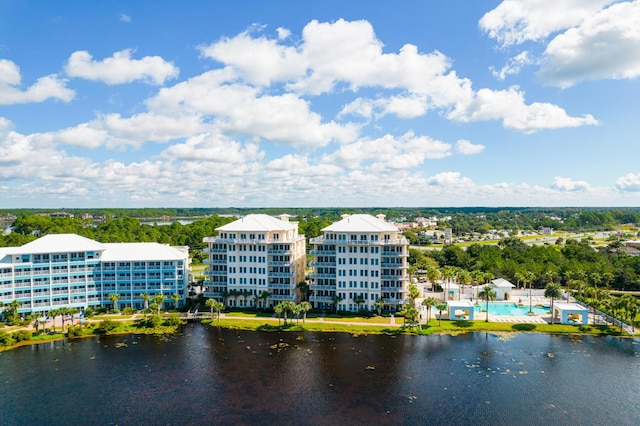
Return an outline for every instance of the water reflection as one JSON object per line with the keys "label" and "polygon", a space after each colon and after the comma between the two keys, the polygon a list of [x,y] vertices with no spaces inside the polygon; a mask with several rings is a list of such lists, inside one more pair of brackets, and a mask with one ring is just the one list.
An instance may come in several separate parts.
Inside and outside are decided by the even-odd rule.
{"label": "water reflection", "polygon": [[515,424],[636,424],[640,417],[636,401],[640,386],[638,343],[627,339],[538,335],[516,335],[510,338],[484,333],[472,333],[461,336],[356,336],[344,333],[245,332],[190,325],[179,336],[114,336],[35,345],[0,354],[0,424],[153,424],[162,423],[195,424],[209,421],[218,424]]}

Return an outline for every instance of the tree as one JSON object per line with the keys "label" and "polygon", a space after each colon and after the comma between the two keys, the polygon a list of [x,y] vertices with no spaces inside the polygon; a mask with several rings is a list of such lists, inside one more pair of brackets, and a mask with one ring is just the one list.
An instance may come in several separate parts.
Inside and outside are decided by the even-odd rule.
{"label": "tree", "polygon": [[458,299],[460,300],[461,299],[460,292],[461,290],[464,294],[464,286],[469,284],[472,282],[472,278],[470,274],[470,272],[465,269],[460,269],[457,271],[456,278],[457,280],[460,285],[459,290]]}
{"label": "tree", "polygon": [[521,279],[524,284],[525,288],[527,283],[528,285],[529,283],[529,297],[530,305],[529,314],[533,313],[532,306],[532,284],[535,279],[535,275],[533,272],[529,271],[523,271],[521,274]]}
{"label": "tree", "polygon": [[478,298],[486,302],[486,317],[485,321],[488,322],[489,306],[489,302],[490,300],[494,300],[496,297],[496,293],[492,290],[492,286],[487,285],[483,287],[483,288],[478,294]]}
{"label": "tree", "polygon": [[144,310],[148,309],[149,307],[149,301],[151,300],[151,296],[146,293],[141,293],[140,296],[143,300],[143,306]]}
{"label": "tree", "polygon": [[212,321],[214,317],[214,310],[217,302],[215,299],[211,298],[212,299],[208,299],[205,301],[205,305],[210,308],[211,317]]}
{"label": "tree", "polygon": [[385,304],[384,300],[381,298],[379,299],[378,299],[374,302],[374,306],[375,306],[378,312],[378,316],[380,316]]}
{"label": "tree", "polygon": [[[278,326],[280,326],[280,317],[284,311],[284,309],[283,302],[280,302],[274,306],[274,311],[278,316]],[[286,319],[284,325],[286,326]]]}
{"label": "tree", "polygon": [[449,299],[449,287],[453,278],[455,277],[457,272],[457,268],[453,266],[444,266],[441,270],[441,275],[443,279],[445,279],[446,286],[445,293],[445,298],[444,296],[445,301]]}
{"label": "tree", "polygon": [[214,299],[207,299],[205,303],[208,308],[209,306],[211,313],[211,317],[213,321],[213,312],[216,311],[218,320],[218,324],[220,324],[220,312],[225,309],[225,305],[222,303]]}
{"label": "tree", "polygon": [[331,297],[331,299],[333,304],[334,304],[336,314],[338,311],[338,305],[343,299],[343,298],[337,295]]}
{"label": "tree", "polygon": [[305,280],[298,283],[297,286],[302,296],[302,301],[307,301],[311,292],[309,283]]}
{"label": "tree", "polygon": [[409,304],[413,307],[415,308],[415,301],[420,295],[420,293],[417,287],[414,283],[410,283],[408,287],[408,291],[407,296],[409,300]]}
{"label": "tree", "polygon": [[19,317],[18,310],[22,304],[22,302],[15,300],[11,301],[13,302],[8,303],[5,313],[7,317],[9,325],[15,325],[19,323]]}
{"label": "tree", "polygon": [[632,327],[632,333],[635,333],[635,319],[637,315],[640,310],[640,306],[635,296],[628,295],[623,296],[625,303],[625,316],[628,322]]}
{"label": "tree", "polygon": [[551,324],[554,324],[554,319],[555,315],[554,310],[554,300],[560,298],[561,296],[560,284],[556,283],[550,283],[545,286],[544,296],[551,299]]}
{"label": "tree", "polygon": [[428,280],[431,282],[432,286],[432,290],[435,291],[435,287],[436,281],[440,279],[441,278],[441,274],[439,270],[435,267],[431,265],[429,265],[426,270],[428,270],[427,271],[426,275]]}
{"label": "tree", "polygon": [[442,312],[447,309],[447,304],[445,303],[438,303],[435,307],[439,312],[439,326],[441,326]]}
{"label": "tree", "polygon": [[153,301],[157,308],[157,314],[160,314],[164,300],[164,296],[162,293],[158,293],[153,297]]}
{"label": "tree", "polygon": [[113,309],[114,311],[118,309],[117,304],[117,302],[120,297],[120,295],[116,293],[112,293],[108,295],[108,299],[113,303]]}
{"label": "tree", "polygon": [[353,301],[357,306],[358,311],[360,311],[360,305],[366,302],[362,294],[357,294],[353,299]]}
{"label": "tree", "polygon": [[171,298],[174,304],[174,309],[177,310],[179,305],[180,299],[181,301],[181,297],[179,294],[175,293],[173,294],[172,294]]}
{"label": "tree", "polygon": [[435,298],[431,297],[427,297],[422,301],[422,305],[426,307],[427,311],[427,325],[430,319],[430,312],[432,307],[436,305],[437,305],[437,301]]}
{"label": "tree", "polygon": [[312,309],[312,305],[308,302],[307,301],[303,301],[299,304],[300,310],[303,314],[303,325],[305,324],[307,312],[311,310]]}

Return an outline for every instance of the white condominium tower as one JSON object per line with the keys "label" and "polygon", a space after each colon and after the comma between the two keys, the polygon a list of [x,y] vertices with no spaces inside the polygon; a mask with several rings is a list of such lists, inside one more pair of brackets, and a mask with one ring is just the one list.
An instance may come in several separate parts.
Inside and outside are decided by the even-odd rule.
{"label": "white condominium tower", "polygon": [[258,307],[271,307],[281,301],[299,301],[297,284],[305,279],[306,256],[305,237],[298,234],[298,226],[296,222],[289,222],[287,215],[281,215],[280,219],[264,214],[250,214],[226,225],[217,228],[218,236],[204,238],[204,242],[209,244],[204,253],[210,255],[205,262],[210,266],[205,273],[207,277],[205,282],[206,290],[204,295],[224,302],[233,307],[253,306]]}
{"label": "white condominium tower", "polygon": [[316,307],[327,309],[335,309],[347,311],[357,311],[361,309],[376,310],[375,303],[379,298],[384,300],[384,309],[394,311],[402,304],[408,283],[407,267],[408,251],[408,241],[394,225],[385,221],[385,215],[372,216],[367,214],[343,215],[343,219],[323,229],[321,237],[311,239],[314,272],[310,274],[312,295],[310,299]]}
{"label": "white condominium tower", "polygon": [[43,312],[62,307],[79,308],[113,307],[109,294],[118,294],[117,308],[130,307],[142,310],[144,302],[140,294],[152,295],[163,294],[165,307],[173,307],[172,294],[178,294],[181,306],[185,302],[188,272],[188,247],[177,248],[157,243],[102,243],[74,234],[50,234],[19,247],[0,247],[0,302],[7,304],[15,300],[20,302],[19,313]]}

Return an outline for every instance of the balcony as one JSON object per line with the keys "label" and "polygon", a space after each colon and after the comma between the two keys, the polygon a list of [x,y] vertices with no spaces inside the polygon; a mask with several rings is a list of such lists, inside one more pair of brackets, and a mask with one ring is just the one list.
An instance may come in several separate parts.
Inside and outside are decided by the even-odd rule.
{"label": "balcony", "polygon": [[311,295],[310,297],[310,301],[315,302],[333,303],[333,297],[335,296],[323,296]]}
{"label": "balcony", "polygon": [[336,254],[336,250],[327,250],[313,249],[309,251],[309,254],[315,256],[327,255],[328,256],[335,256]]}
{"label": "balcony", "polygon": [[336,274],[326,274],[314,273],[310,273],[309,277],[312,279],[335,279],[337,278]]}
{"label": "balcony", "polygon": [[408,257],[408,253],[398,252],[394,252],[384,251],[381,253],[381,257]]}
{"label": "balcony", "polygon": [[287,261],[271,261],[271,260],[267,262],[268,266],[290,266],[295,264],[295,261],[291,260]]}
{"label": "balcony", "polygon": [[292,278],[296,275],[295,274],[294,272],[269,272],[268,275],[269,277],[280,278]]}
{"label": "balcony", "polygon": [[334,267],[336,266],[336,262],[335,261],[331,262],[317,262],[313,261],[308,265],[311,267]]}
{"label": "balcony", "polygon": [[310,290],[319,290],[317,291],[323,290],[332,291],[337,289],[335,285],[319,285],[311,284],[310,286]]}
{"label": "balcony", "polygon": [[399,275],[381,275],[380,279],[382,280],[393,281],[401,281],[406,280],[409,278]]}
{"label": "balcony", "polygon": [[277,295],[273,294],[269,296],[269,299],[276,301],[276,300],[285,301],[294,301],[295,299],[295,294],[287,295]]}

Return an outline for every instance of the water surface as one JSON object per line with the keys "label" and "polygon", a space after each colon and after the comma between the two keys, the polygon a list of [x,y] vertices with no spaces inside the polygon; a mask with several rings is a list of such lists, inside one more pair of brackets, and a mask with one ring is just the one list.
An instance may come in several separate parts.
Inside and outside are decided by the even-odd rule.
{"label": "water surface", "polygon": [[41,344],[0,353],[0,425],[27,424],[295,424],[338,425],[369,424],[497,424],[501,425],[580,424],[632,425],[639,424],[640,362],[638,342],[629,339],[521,334],[506,338],[481,332],[460,336],[355,336],[344,333],[245,332],[213,328],[202,325],[188,325],[178,336],[166,337],[128,335]]}

